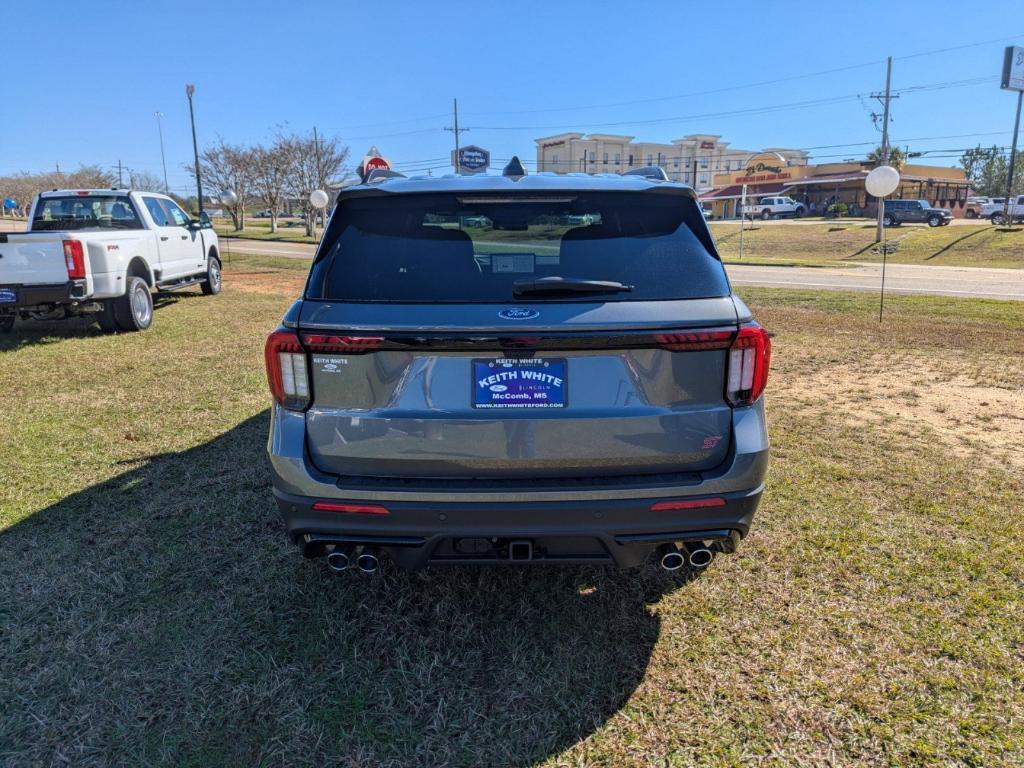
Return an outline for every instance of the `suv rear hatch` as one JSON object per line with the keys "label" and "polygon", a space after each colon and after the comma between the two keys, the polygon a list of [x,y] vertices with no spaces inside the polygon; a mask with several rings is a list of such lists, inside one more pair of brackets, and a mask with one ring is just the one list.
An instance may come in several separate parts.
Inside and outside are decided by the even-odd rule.
{"label": "suv rear hatch", "polygon": [[650,191],[612,192],[602,191],[418,194],[371,194],[341,198],[312,269],[297,321],[305,371],[289,370],[293,381],[305,375],[307,446],[312,462],[322,471],[338,475],[398,478],[495,478],[584,477],[705,471],[722,463],[729,452],[732,407],[726,398],[728,360],[738,331],[737,314],[725,274],[696,201],[686,187],[651,185]]}

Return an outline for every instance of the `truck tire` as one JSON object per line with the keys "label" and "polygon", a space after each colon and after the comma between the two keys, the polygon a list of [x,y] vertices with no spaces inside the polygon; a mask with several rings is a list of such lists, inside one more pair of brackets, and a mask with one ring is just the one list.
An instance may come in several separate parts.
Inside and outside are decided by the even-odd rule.
{"label": "truck tire", "polygon": [[965,213],[965,217],[969,219],[975,219],[979,216],[974,210],[968,209]]}
{"label": "truck tire", "polygon": [[795,218],[802,218],[805,214],[805,210],[802,206],[798,206],[794,213]]}
{"label": "truck tire", "polygon": [[943,222],[942,217],[933,215],[927,218],[927,223],[929,227],[936,227],[940,226]]}
{"label": "truck tire", "polygon": [[766,221],[772,219],[772,212],[768,209],[764,209],[761,214],[761,218]]}
{"label": "truck tire", "polygon": [[999,226],[1005,224],[1005,218],[1002,212],[997,212],[992,214],[990,218],[992,224]]}
{"label": "truck tire", "polygon": [[13,314],[0,317],[0,333],[9,333],[12,331],[16,321],[16,315]]}
{"label": "truck tire", "polygon": [[128,277],[125,295],[113,300],[113,311],[119,328],[124,331],[138,331],[147,329],[151,325],[153,316],[153,306],[152,295],[146,282],[140,277]]}
{"label": "truck tire", "polygon": [[885,214],[883,217],[883,226],[888,227],[896,226],[897,222],[894,217],[890,214]]}
{"label": "truck tire", "polygon": [[208,257],[208,270],[205,276],[205,280],[201,284],[201,290],[204,295],[215,295],[221,292],[222,287],[221,266],[219,259],[212,255]]}

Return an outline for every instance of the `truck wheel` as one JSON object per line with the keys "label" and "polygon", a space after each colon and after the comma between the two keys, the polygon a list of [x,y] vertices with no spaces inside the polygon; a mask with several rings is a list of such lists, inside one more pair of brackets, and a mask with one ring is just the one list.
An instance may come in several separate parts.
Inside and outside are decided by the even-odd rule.
{"label": "truck wheel", "polygon": [[931,216],[927,218],[927,223],[929,227],[939,227],[942,223],[942,218],[938,216]]}
{"label": "truck wheel", "polygon": [[889,214],[885,214],[883,217],[883,225],[887,227],[891,227],[896,225],[896,222],[893,216]]}
{"label": "truck wheel", "polygon": [[762,210],[761,218],[766,221],[770,219],[771,219],[772,215],[771,211],[767,209],[766,208],[763,212]]}
{"label": "truck wheel", "polygon": [[16,315],[13,314],[0,317],[0,333],[9,333],[12,331],[16,321]]}
{"label": "truck wheel", "polygon": [[140,277],[129,277],[125,294],[114,300],[114,313],[119,329],[126,331],[137,331],[146,329],[152,324],[153,310],[152,296],[147,283]]}
{"label": "truck wheel", "polygon": [[975,219],[977,218],[977,214],[974,210],[970,209],[968,209],[965,214],[966,218],[971,219]]}
{"label": "truck wheel", "polygon": [[201,290],[204,295],[214,295],[220,293],[222,288],[221,269],[221,265],[218,258],[211,255],[208,259],[208,270],[205,277],[205,281],[201,283]]}
{"label": "truck wheel", "polygon": [[796,209],[794,214],[795,218],[802,218],[805,214],[805,210],[802,206],[798,206]]}
{"label": "truck wheel", "polygon": [[1005,224],[1005,216],[1001,213],[994,213],[991,217],[991,223],[998,226]]}

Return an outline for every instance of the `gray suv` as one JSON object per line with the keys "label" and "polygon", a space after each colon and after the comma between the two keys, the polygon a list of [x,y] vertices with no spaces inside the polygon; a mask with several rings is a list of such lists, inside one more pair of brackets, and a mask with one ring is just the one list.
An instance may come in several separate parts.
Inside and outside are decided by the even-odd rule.
{"label": "gray suv", "polygon": [[951,209],[932,207],[927,200],[884,200],[883,222],[884,226],[898,226],[904,223],[926,223],[932,227],[947,225],[953,220]]}
{"label": "gray suv", "polygon": [[669,570],[703,568],[747,533],[763,491],[769,448],[763,401],[770,356],[770,337],[732,290],[694,193],[688,186],[636,176],[526,175],[514,163],[503,176],[375,179],[341,192],[300,297],[266,342],[266,366],[273,402],[268,448],[275,495],[289,535],[308,557],[326,556],[330,569],[374,571],[384,553],[401,568],[440,563],[614,563],[628,568],[652,560]]}

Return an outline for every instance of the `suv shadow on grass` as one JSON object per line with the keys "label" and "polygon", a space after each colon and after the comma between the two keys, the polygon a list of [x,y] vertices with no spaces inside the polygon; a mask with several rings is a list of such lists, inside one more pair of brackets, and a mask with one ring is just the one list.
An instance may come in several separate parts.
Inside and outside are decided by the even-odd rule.
{"label": "suv shadow on grass", "polygon": [[437,568],[417,573],[331,574],[321,561],[306,561],[286,539],[270,494],[264,454],[266,411],[211,441],[187,451],[147,457],[108,481],[66,497],[0,534],[0,749],[9,765],[61,762],[76,764],[261,765],[530,765],[577,743],[620,709],[643,678],[661,623],[647,604],[679,584],[655,570],[532,568]]}

